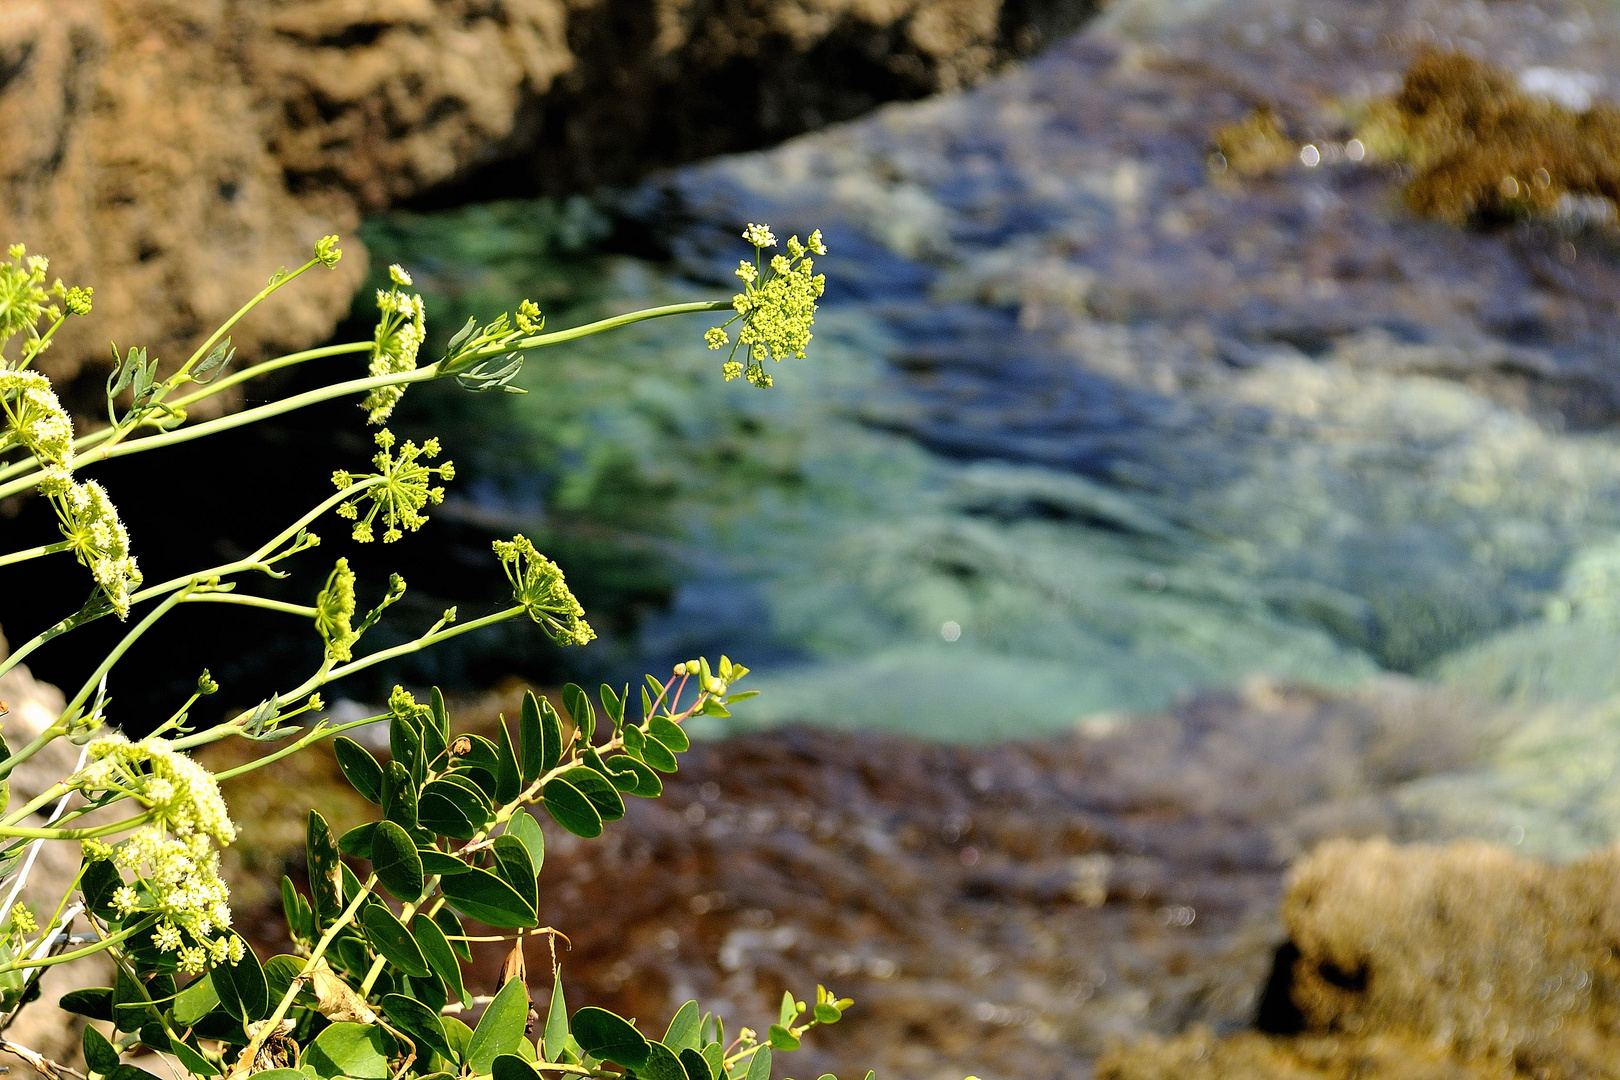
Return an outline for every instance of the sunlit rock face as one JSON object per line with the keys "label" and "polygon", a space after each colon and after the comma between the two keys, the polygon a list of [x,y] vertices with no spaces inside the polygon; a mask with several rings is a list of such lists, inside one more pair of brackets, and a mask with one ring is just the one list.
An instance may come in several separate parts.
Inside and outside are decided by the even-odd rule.
{"label": "sunlit rock face", "polygon": [[[62,332],[46,366],[58,378],[101,365],[110,334],[178,363],[193,343],[258,290],[277,265],[299,265],[322,233],[352,231],[361,213],[461,180],[455,199],[634,178],[651,165],[761,143],[856,114],[879,102],[961,85],[1076,23],[1090,8],[1081,0],[1003,6],[993,0],[924,0],[675,4],[613,0],[572,4],[549,0],[352,3],[300,0],[221,4],[202,0],[138,0],[127,2],[13,0],[0,23],[0,122],[8,149],[0,169],[0,234],[53,256],[57,273],[97,287],[95,317]],[[351,241],[349,259],[234,332],[244,356],[309,345],[330,333],[364,274],[364,252]],[[96,401],[88,369],[84,400]]]}

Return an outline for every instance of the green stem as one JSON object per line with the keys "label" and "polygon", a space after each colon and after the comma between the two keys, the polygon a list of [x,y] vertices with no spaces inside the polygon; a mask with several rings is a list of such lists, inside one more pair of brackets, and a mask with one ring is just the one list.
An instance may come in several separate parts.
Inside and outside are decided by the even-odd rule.
{"label": "green stem", "polygon": [[309,618],[314,618],[318,613],[314,606],[299,605],[262,597],[223,592],[201,593],[187,597],[184,603],[219,603],[253,607]]}
{"label": "green stem", "polygon": [[426,635],[410,642],[374,653],[353,662],[312,677],[296,688],[283,695],[284,700],[296,700],[323,686],[385,661],[414,653],[446,640],[510,619],[525,611],[524,605],[515,605],[493,614]]}
{"label": "green stem", "polygon": [[[135,626],[129,630],[84,682],[78,692],[59,715],[59,722],[64,722],[77,715],[98,687],[102,679],[137,641],[159,620],[187,597],[200,584],[194,577],[190,582],[173,593],[151,611]],[[0,766],[0,778],[7,774],[15,763],[15,759]]]}
{"label": "green stem", "polygon": [[354,898],[317,943],[299,974],[294,978],[269,1019],[261,1024],[239,1056],[227,1079],[232,1080],[249,1075],[255,1059],[267,1036],[278,1029],[281,1021],[296,998],[305,980],[311,975],[338,933],[351,922],[358,909],[375,887],[377,878],[374,872],[365,881]]}
{"label": "green stem", "polygon": [[457,359],[481,359],[516,351],[524,351],[556,344],[592,335],[650,319],[678,315],[731,310],[732,302],[727,300],[683,303],[647,309],[612,317],[565,330],[532,336],[500,345],[490,345]]}
{"label": "green stem", "polygon": [[124,941],[152,925],[157,920],[154,915],[91,944],[77,950],[37,960],[18,961],[0,966],[0,973],[29,968],[47,967],[70,962],[98,953]]}
{"label": "green stem", "polygon": [[0,557],[0,566],[5,566],[64,551],[71,550],[73,546],[73,540],[65,540],[51,544],[43,545],[11,553]]}
{"label": "green stem", "polygon": [[91,839],[113,834],[137,827],[150,820],[151,812],[147,811],[135,816],[99,826],[82,829],[69,829],[10,826],[0,827],[0,835],[32,839],[75,840]]}
{"label": "green stem", "polygon": [[355,728],[367,725],[386,718],[387,714],[375,716],[349,722],[332,727],[317,727],[284,748],[229,770],[216,773],[216,780],[222,783],[233,778],[256,770],[292,754],[322,739],[334,736]]}

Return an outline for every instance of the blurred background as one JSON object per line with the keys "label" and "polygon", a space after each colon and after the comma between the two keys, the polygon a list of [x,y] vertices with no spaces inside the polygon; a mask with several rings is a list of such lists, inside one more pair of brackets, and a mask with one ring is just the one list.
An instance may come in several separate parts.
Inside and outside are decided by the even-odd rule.
{"label": "blurred background", "polygon": [[[744,222],[826,237],[828,286],[809,359],[772,367],[773,391],[724,383],[698,323],[666,320],[531,355],[517,397],[415,387],[395,416],[401,436],[439,435],[459,475],[429,528],[376,551],[333,535],[274,595],[307,596],[345,554],[374,598],[397,569],[412,589],[379,631],[380,645],[406,639],[451,601],[467,616],[501,600],[489,539],[522,531],[565,568],[603,641],[567,654],[519,627],[462,640],[339,692],[374,702],[395,682],[444,685],[487,724],[521,686],[627,681],[698,654],[730,653],[764,694],[708,737],[669,794],[600,846],[555,841],[550,920],[575,935],[568,982],[647,1018],[701,992],[737,1023],[762,1026],[782,989],[823,980],[861,1004],[793,1069],[935,1077],[1089,1076],[1109,1045],[1192,1030],[1297,1032],[1317,1022],[1289,987],[1300,931],[1279,914],[1289,862],[1330,838],[1497,842],[1518,854],[1568,862],[1620,836],[1620,233],[1620,7],[1604,0],[715,0],[125,1],[7,0],[0,26],[0,229],[96,292],[96,311],[46,357],[77,411],[96,415],[111,337],[173,359],[326,231],[346,236],[340,268],[281,294],[235,336],[241,360],[371,333],[373,288],[400,262],[428,304],[430,357],[463,322],[537,300],[553,329],[650,304],[728,295]],[[349,402],[171,452],[160,480],[144,456],[105,469],[149,580],[255,545],[371,449]],[[171,616],[175,636],[135,651],[113,690],[127,727],[166,715],[205,666],[223,683],[218,710],[249,708],[320,654],[306,629],[231,608],[226,629],[256,642],[241,655],[216,614]],[[318,761],[235,798],[265,825],[242,849],[243,874],[297,871],[301,823],[279,820],[276,784],[324,784],[337,774]],[[63,615],[47,601],[84,588],[74,565],[7,575],[0,623],[18,641]],[[49,514],[20,498],[0,504],[7,542],[52,535]],[[360,371],[346,357],[232,401],[232,407]],[[42,651],[31,667],[46,682],[82,679],[75,655]],[[1115,1050],[1106,1075],[1150,1077],[1156,1063]],[[1320,1075],[1251,1062],[1209,1075]]]}

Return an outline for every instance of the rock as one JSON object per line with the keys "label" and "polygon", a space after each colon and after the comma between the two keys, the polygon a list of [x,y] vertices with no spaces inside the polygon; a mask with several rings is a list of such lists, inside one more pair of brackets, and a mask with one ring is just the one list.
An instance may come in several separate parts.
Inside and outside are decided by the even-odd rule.
{"label": "rock", "polygon": [[[1386,679],[1344,696],[1256,681],[1239,691],[1201,694],[1164,714],[1111,723],[1098,719],[1066,736],[963,748],[870,733],[796,728],[696,744],[657,800],[631,799],[627,817],[590,842],[548,827],[541,919],[570,936],[556,947],[571,1004],[601,1003],[658,1029],[684,1000],[696,996],[728,1023],[763,1030],[786,988],[802,996],[820,982],[858,1002],[846,1021],[806,1040],[806,1051],[780,1060],[790,1075],[864,1073],[929,1078],[1084,1077],[1112,1039],[1174,1034],[1195,1023],[1225,1033],[1251,1025],[1285,931],[1278,915],[1288,864],[1302,850],[1332,837],[1422,836],[1423,819],[1404,814],[1399,796],[1411,783],[1464,768],[1483,752],[1472,709],[1408,680]],[[282,762],[233,782],[226,795],[262,867],[281,853],[293,875],[302,873],[297,831],[276,821],[278,794],[331,768]],[[261,911],[239,910],[239,923],[266,953],[285,950],[275,897]],[[498,944],[479,943],[469,984],[480,994],[495,987],[506,955]],[[543,947],[530,947],[527,969],[540,1002],[552,983]],[[451,708],[460,725],[513,704]]]}
{"label": "rock", "polygon": [[1612,945],[1620,931],[1620,848],[1610,848],[1566,867],[1525,860],[1500,847],[1478,843],[1403,847],[1377,840],[1327,843],[1293,870],[1282,909],[1293,960],[1269,992],[1286,996],[1302,1036],[1278,1039],[1247,1032],[1222,1041],[1205,1030],[1110,1052],[1097,1066],[1098,1080],[1157,1080],[1162,1077],[1214,1078],[1399,1077],[1620,1077],[1620,970]]}
{"label": "rock", "polygon": [[[132,0],[128,2],[13,0],[0,27],[0,124],[9,149],[0,169],[0,235],[53,257],[56,274],[97,288],[95,315],[67,326],[43,365],[58,380],[77,380],[72,399],[81,410],[98,414],[107,338],[147,346],[173,364],[260,287],[275,266],[302,264],[317,236],[352,232],[360,214],[478,174],[465,195],[626,179],[655,164],[782,137],[897,96],[916,96],[973,79],[1089,12],[1089,0],[1003,5],[993,0],[827,0],[813,4],[752,0],[700,5],[612,0],[571,4],[556,0],[296,0],[230,5],[204,0]],[[285,292],[232,332],[244,360],[315,343],[330,333],[365,272],[364,252],[351,238],[346,262]]]}

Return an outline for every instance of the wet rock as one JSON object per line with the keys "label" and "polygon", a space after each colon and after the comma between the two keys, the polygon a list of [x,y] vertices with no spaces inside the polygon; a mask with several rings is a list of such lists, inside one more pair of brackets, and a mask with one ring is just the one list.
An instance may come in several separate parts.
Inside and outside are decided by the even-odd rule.
{"label": "wet rock", "polygon": [[[1008,5],[978,0],[902,0],[893,4],[744,2],[689,5],[609,1],[572,5],[553,0],[352,3],[318,0],[223,5],[201,0],[139,0],[133,3],[15,1],[0,28],[0,121],[9,143],[0,172],[0,232],[54,258],[59,275],[97,288],[96,315],[66,327],[46,361],[52,376],[69,381],[87,364],[79,404],[97,412],[106,337],[146,345],[173,364],[259,287],[276,264],[299,265],[322,233],[352,233],[360,214],[458,180],[472,183],[459,197],[488,197],[497,180],[508,192],[625,179],[652,165],[783,137],[895,97],[915,96],[973,80],[1016,53],[1026,52],[1090,12],[1084,0]],[[244,358],[310,345],[330,333],[364,275],[364,254],[353,240],[336,274],[315,275],[233,332]]]}

